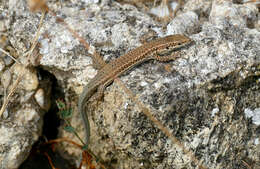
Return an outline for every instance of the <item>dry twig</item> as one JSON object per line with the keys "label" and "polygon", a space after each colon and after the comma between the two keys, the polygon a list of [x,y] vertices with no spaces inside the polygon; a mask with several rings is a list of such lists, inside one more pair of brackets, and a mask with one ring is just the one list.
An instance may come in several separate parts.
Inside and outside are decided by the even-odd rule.
{"label": "dry twig", "polygon": [[[17,88],[19,83],[21,80],[29,63],[29,61],[27,61],[27,65],[23,65],[18,61],[15,59],[17,65],[18,64],[19,64],[23,66],[23,68],[21,72],[19,74],[16,80],[12,86],[10,92],[4,101],[4,102],[1,108],[0,113],[0,117],[1,117],[7,106],[9,102],[12,95],[13,95]],[[40,29],[42,25],[44,16],[45,16],[45,12],[43,10],[42,14],[38,29],[37,30],[36,36],[35,36],[32,47],[30,49],[28,55],[30,56],[27,58],[30,58],[32,53],[34,49],[37,44],[37,41],[40,35]],[[13,57],[9,54],[7,52],[7,55],[11,57],[11,58],[15,58],[14,57]],[[4,53],[6,54],[6,52]]]}

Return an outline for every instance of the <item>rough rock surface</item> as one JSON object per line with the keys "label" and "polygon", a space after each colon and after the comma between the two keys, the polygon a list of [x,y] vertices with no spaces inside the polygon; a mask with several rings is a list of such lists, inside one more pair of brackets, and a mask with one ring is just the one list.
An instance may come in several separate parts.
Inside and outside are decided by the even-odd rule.
{"label": "rough rock surface", "polygon": [[[3,105],[4,101],[10,93],[13,86],[15,86],[15,82],[19,75],[24,71],[24,74],[14,93],[10,99],[7,106],[0,119],[0,169],[17,169],[28,156],[34,143],[38,140],[42,133],[44,110],[48,110],[48,105],[50,99],[46,91],[50,91],[50,84],[43,86],[41,83],[43,79],[38,79],[38,73],[35,68],[31,67],[25,70],[22,65],[15,63],[13,59],[0,51],[1,68],[0,69],[0,104]],[[1,1],[0,6],[1,10],[0,15],[0,28],[0,48],[10,53],[14,57],[22,63],[25,59],[22,55],[29,49],[32,38],[33,40],[34,33],[37,28],[32,25],[37,23],[39,18],[29,12],[25,1]],[[42,108],[37,104],[40,100],[42,104]],[[38,100],[34,99],[35,93],[38,93],[36,96]],[[39,94],[39,90],[43,92]]]}
{"label": "rough rock surface", "polygon": [[[183,5],[183,11],[179,11],[176,18],[172,19],[165,29],[149,15],[128,4],[122,4],[112,1],[93,2],[88,4],[67,2],[61,5],[53,1],[48,4],[51,9],[57,11],[58,15],[64,17],[66,22],[100,52],[107,62],[141,45],[140,40],[143,35],[152,30],[162,37],[167,34],[184,33],[193,39],[193,44],[183,50],[179,59],[173,62],[165,63],[151,61],[137,67],[125,74],[120,79],[157,119],[161,121],[180,142],[181,146],[163,134],[144,114],[140,108],[118,82],[114,83],[105,90],[104,101],[98,103],[98,108],[95,101],[89,106],[88,111],[91,124],[91,143],[88,147],[103,160],[116,168],[195,168],[195,164],[188,154],[183,152],[182,146],[190,150],[203,165],[209,168],[246,168],[248,164],[253,168],[260,167],[259,121],[260,95],[260,44],[259,9],[253,4],[239,4],[233,3],[228,0],[216,0],[205,2],[201,0],[191,0]],[[83,139],[84,135],[83,126],[79,115],[76,110],[76,104],[83,85],[87,84],[96,74],[96,70],[91,66],[92,62],[91,56],[69,32],[51,16],[47,14],[43,26],[42,35],[40,39],[41,46],[39,50],[42,55],[40,65],[54,75],[66,92],[66,98],[72,106],[75,106],[71,123]],[[9,10],[5,10],[7,21],[6,27],[10,30],[10,42],[19,53],[24,53],[29,45],[28,39],[32,39],[41,15],[29,13],[24,1],[9,1]],[[21,139],[27,140],[26,152],[22,147],[16,151],[21,152],[15,164],[19,165],[26,155],[34,141],[29,134],[27,139],[23,134]],[[59,147],[64,150],[78,162],[80,153],[69,146]],[[1,119],[0,128],[6,127],[1,132],[8,130],[14,131],[13,126]],[[68,137],[78,141],[73,135],[61,130],[61,137]],[[12,151],[1,146],[0,160],[4,154]],[[2,163],[0,167],[13,166],[14,160],[6,158],[5,161],[12,160],[12,164]],[[23,127],[11,134],[16,136],[23,132]],[[10,7],[16,3],[16,11]],[[27,121],[23,121],[20,126],[25,126]],[[6,136],[3,140],[12,136]],[[5,90],[0,88],[1,92]]]}

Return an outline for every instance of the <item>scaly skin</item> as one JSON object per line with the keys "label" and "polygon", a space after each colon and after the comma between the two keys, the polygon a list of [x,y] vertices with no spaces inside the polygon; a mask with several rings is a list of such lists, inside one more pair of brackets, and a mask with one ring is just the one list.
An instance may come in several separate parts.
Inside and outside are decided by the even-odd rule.
{"label": "scaly skin", "polygon": [[[98,71],[97,75],[85,86],[81,95],[78,102],[78,110],[82,117],[86,131],[86,146],[88,146],[90,138],[90,126],[89,122],[88,117],[85,111],[85,105],[88,101],[94,94],[97,90],[100,97],[103,93],[104,89],[110,84],[112,83],[114,79],[120,76],[121,74],[137,65],[149,60],[168,61],[176,59],[178,57],[174,51],[190,43],[191,39],[183,35],[170,35],[147,43],[137,48],[130,51],[124,55],[116,59],[111,61],[110,63],[105,65],[102,69]],[[169,52],[173,52],[173,55],[168,55]],[[165,57],[161,55],[167,54]]]}

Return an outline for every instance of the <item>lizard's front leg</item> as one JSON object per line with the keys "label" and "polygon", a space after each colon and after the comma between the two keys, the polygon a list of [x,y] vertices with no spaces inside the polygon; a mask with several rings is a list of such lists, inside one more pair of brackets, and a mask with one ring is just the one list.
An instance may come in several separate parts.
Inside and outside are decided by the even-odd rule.
{"label": "lizard's front leg", "polygon": [[178,51],[174,51],[176,52],[173,52],[169,55],[157,53],[156,52],[152,58],[159,61],[164,62],[171,61],[176,59],[180,57],[180,52]]}

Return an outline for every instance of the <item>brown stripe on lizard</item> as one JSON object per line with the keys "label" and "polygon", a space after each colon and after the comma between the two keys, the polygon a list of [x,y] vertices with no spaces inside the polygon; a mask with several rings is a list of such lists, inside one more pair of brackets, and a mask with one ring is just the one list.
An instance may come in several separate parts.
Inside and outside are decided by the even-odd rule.
{"label": "brown stripe on lizard", "polygon": [[130,51],[127,53],[116,59],[111,61],[98,71],[97,75],[85,86],[79,98],[78,105],[78,109],[81,115],[83,120],[86,133],[86,146],[88,146],[90,138],[90,126],[87,114],[86,115],[85,108],[86,104],[90,98],[94,95],[95,92],[98,92],[98,96],[102,96],[105,89],[108,85],[112,83],[115,79],[128,70],[129,70],[135,66],[149,60],[168,61],[174,60],[179,57],[177,50],[182,47],[188,45],[191,41],[191,39],[183,35],[175,34],[177,35],[170,35],[147,43]]}

